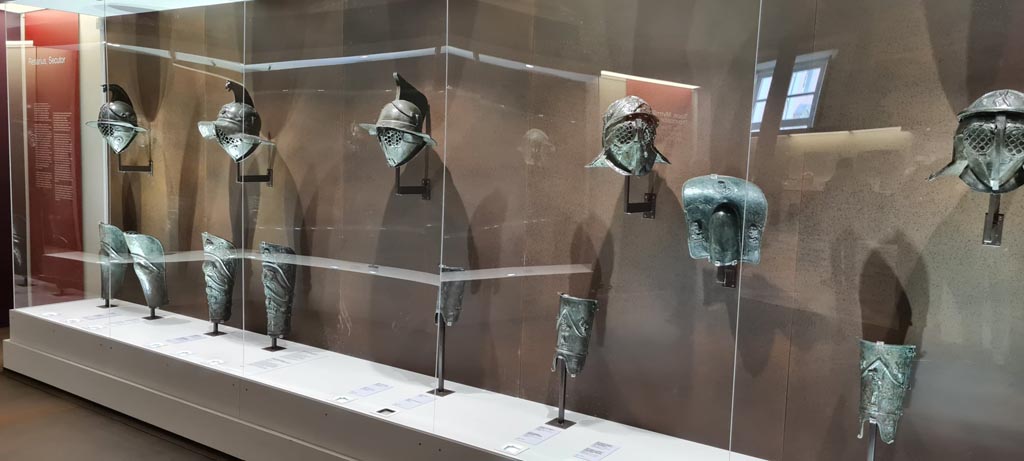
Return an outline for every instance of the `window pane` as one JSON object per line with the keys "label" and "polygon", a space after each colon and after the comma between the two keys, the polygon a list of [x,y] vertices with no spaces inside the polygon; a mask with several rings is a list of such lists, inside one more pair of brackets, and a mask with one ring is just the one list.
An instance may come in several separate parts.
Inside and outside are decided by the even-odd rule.
{"label": "window pane", "polygon": [[808,95],[797,96],[787,98],[783,114],[783,120],[793,120],[809,118],[813,105],[814,97],[813,93]]}
{"label": "window pane", "polygon": [[[759,100],[762,101],[767,99],[769,90],[772,80],[772,75],[770,74],[760,78],[756,94],[755,100]],[[763,113],[763,106],[762,111]]]}
{"label": "window pane", "polygon": [[763,101],[754,103],[752,118],[752,123],[757,124],[762,122],[766,102]]}
{"label": "window pane", "polygon": [[817,84],[820,73],[820,68],[813,68],[795,72],[791,81],[788,93],[790,95],[804,93],[813,93],[817,88]]}

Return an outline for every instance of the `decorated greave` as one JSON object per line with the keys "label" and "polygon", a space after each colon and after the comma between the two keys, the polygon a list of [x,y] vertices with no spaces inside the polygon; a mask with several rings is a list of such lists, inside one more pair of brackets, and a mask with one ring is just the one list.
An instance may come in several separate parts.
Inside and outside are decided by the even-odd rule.
{"label": "decorated greave", "polygon": [[126,269],[125,262],[131,260],[130,252],[123,232],[118,227],[99,222],[100,252],[101,262],[101,295],[104,300],[111,300],[116,294],[122,285]]}
{"label": "decorated greave", "polygon": [[597,300],[578,298],[564,294],[560,294],[560,309],[556,326],[557,336],[556,349],[552,365],[552,371],[556,370],[558,359],[563,360],[570,375],[574,377],[582,371],[588,354],[588,348],[595,316],[598,307]]}
{"label": "decorated greave", "polygon": [[690,179],[684,185],[682,193],[688,232],[688,248],[692,259],[705,259],[717,266],[731,266],[742,262],[756,264],[760,262],[761,242],[767,215],[767,203],[763,192],[754,184],[739,178],[714,174]]}
{"label": "decorated greave", "polygon": [[210,320],[215,323],[222,323],[230,320],[231,316],[232,299],[236,262],[233,256],[235,248],[231,242],[208,233],[203,232],[202,236],[204,253],[204,261],[202,267],[204,273]]}
{"label": "decorated greave", "polygon": [[873,423],[877,425],[880,437],[885,443],[893,444],[898,424],[903,413],[903,404],[906,393],[910,388],[910,379],[913,360],[916,354],[916,347],[911,345],[890,345],[879,342],[870,342],[861,340],[860,345],[861,353],[860,368],[861,372],[860,423],[861,428],[858,437],[862,439],[865,423]]}
{"label": "decorated greave", "polygon": [[163,247],[159,240],[149,235],[127,232],[124,236],[134,262],[135,271],[143,290],[147,305],[152,308],[159,308],[165,306],[169,303],[166,282]]}
{"label": "decorated greave", "polygon": [[288,247],[265,242],[261,242],[260,246],[262,258],[262,278],[266,300],[267,322],[267,335],[273,338],[281,338],[290,333],[290,328],[296,271],[295,265],[288,262],[295,254],[294,250]]}
{"label": "decorated greave", "polygon": [[[462,280],[458,281],[442,281],[440,286],[438,302],[436,313],[438,320],[444,322],[446,326],[451,326],[458,321],[460,315],[462,310],[462,303],[465,289],[466,281]],[[460,272],[464,270],[464,268],[452,267],[441,265],[441,273]]]}

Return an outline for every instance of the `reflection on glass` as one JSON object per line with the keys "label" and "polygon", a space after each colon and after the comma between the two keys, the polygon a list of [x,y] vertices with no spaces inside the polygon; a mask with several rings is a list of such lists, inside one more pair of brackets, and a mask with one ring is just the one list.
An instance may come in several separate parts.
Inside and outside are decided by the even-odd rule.
{"label": "reflection on glass", "polygon": [[[812,128],[826,68],[833,52],[831,50],[796,56],[781,117],[781,130]],[[768,97],[777,61],[769,61],[758,65],[755,76],[755,93],[751,119],[751,131],[758,132],[766,111]]]}
{"label": "reflection on glass", "polygon": [[[809,95],[793,96],[787,99],[783,113],[783,120],[787,121],[810,118],[810,116],[814,101],[814,94]],[[794,126],[788,128],[798,128]]]}
{"label": "reflection on glass", "polygon": [[765,106],[765,101],[758,101],[754,103],[754,108],[752,118],[752,123],[760,124],[763,118]]}
{"label": "reflection on glass", "polygon": [[794,72],[790,85],[788,93],[789,96],[797,95],[801,94],[814,93],[817,87],[818,75],[819,77],[821,69],[818,67],[810,69],[802,70]]}
{"label": "reflection on glass", "polygon": [[767,99],[769,89],[772,81],[772,77],[770,73],[769,73],[758,81],[758,89],[756,97],[756,101],[763,102]]}

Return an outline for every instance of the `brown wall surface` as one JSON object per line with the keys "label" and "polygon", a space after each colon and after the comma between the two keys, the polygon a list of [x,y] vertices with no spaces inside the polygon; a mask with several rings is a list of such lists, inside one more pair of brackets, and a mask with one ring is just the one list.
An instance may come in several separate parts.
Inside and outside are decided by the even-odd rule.
{"label": "brown wall surface", "polygon": [[[450,1],[450,45],[520,63],[506,67],[452,57],[449,66],[447,166],[452,175],[445,212],[444,263],[477,268],[578,263],[594,265],[594,274],[503,279],[475,282],[466,297],[463,321],[449,333],[451,378],[550,404],[557,402],[558,378],[551,370],[559,292],[599,299],[599,310],[586,368],[570,385],[568,407],[590,414],[719,447],[728,447],[734,339],[732,334],[737,292],[714,285],[712,268],[705,262],[689,259],[680,196],[684,180],[713,172],[743,176],[746,163],[757,2],[657,1],[648,2],[584,1],[543,2]],[[602,105],[597,76],[603,70],[697,85],[696,107],[682,130],[693,131],[692,141],[685,149],[664,150],[672,165],[659,165],[650,176],[633,181],[633,202],[647,186],[657,193],[657,219],[623,214],[623,178],[608,169],[583,169],[601,150],[601,119],[608,102]],[[526,162],[529,130],[541,130],[552,145],[539,161]],[[535,71],[542,67],[592,76],[582,81]],[[660,140],[674,135],[663,123]]]}
{"label": "brown wall surface", "polygon": [[[109,18],[108,41],[195,54],[249,64],[432,49],[426,56],[267,72],[236,72],[113,49],[109,54],[109,81],[121,83],[135,99],[141,123],[150,128],[155,175],[112,175],[112,222],[161,238],[169,252],[200,249],[201,231],[232,238],[237,246],[255,249],[261,240],[290,245],[300,254],[435,273],[439,263],[475,269],[556,264],[593,264],[595,273],[472,282],[467,289],[462,320],[448,332],[448,373],[451,380],[547,403],[556,403],[556,375],[551,372],[558,291],[599,298],[601,308],[586,370],[570,386],[569,408],[702,443],[728,447],[737,291],[714,286],[711,266],[688,258],[679,189],[687,178],[712,172],[744,176],[758,2],[671,1],[639,2],[453,1],[435,1],[266,1]],[[435,286],[318,268],[299,267],[291,340],[425,373],[433,370]],[[623,214],[622,178],[609,170],[583,168],[600,150],[602,113],[598,77],[602,69],[700,86],[691,119],[682,128],[693,134],[688,148],[665,152],[673,163],[634,183],[634,199],[648,186],[658,193],[658,219]],[[375,140],[355,125],[374,121],[382,105],[395,96],[391,73],[397,71],[426,94],[432,102],[431,133],[440,146],[422,153],[403,170],[403,182],[416,184],[425,172],[434,184],[433,200],[393,196],[393,172],[386,165]],[[222,79],[207,72],[246,82],[262,118],[262,133],[277,142],[276,152],[260,150],[244,163],[251,174],[273,162],[274,186],[234,184],[231,162],[218,146],[200,139],[195,121],[213,119],[220,105],[230,100]],[[168,265],[172,311],[200,317],[206,313],[200,262]],[[259,262],[247,262],[239,274],[234,303],[245,306],[230,324],[262,332],[265,320]],[[550,143],[535,164],[527,164],[530,129],[543,131]],[[582,79],[534,72],[525,67],[496,65],[487,56],[586,76]],[[126,297],[142,300],[136,283],[125,282]],[[126,161],[145,161],[145,151],[126,152]],[[442,53],[444,44],[477,54]]]}
{"label": "brown wall surface", "polygon": [[[758,62],[778,59],[774,84],[784,91],[787,78],[780,70],[800,54],[834,49],[824,83],[815,125],[810,136],[779,136],[777,125],[783,99],[770,97],[767,114],[774,114],[776,128],[763,129],[753,143],[750,177],[765,190],[772,205],[762,264],[744,268],[739,331],[734,449],[771,460],[863,460],[868,442],[856,439],[859,395],[858,342],[860,338],[918,345],[920,354],[906,411],[893,445],[879,444],[879,460],[979,460],[1024,458],[1021,391],[1024,384],[1024,341],[1019,340],[1024,321],[1019,301],[1024,295],[1015,275],[1024,255],[1024,235],[1019,224],[1024,205],[1013,192],[1003,198],[1006,226],[1001,248],[981,246],[981,232],[988,201],[954,177],[928,182],[925,178],[949,162],[957,112],[988,91],[1006,88],[1022,90],[1024,57],[1017,49],[1024,10],[1014,2],[772,0],[764,2]],[[848,130],[894,128],[882,131],[849,133]]]}
{"label": "brown wall surface", "polygon": [[[126,87],[151,135],[125,158],[144,162],[146,145],[153,147],[154,176],[111,174],[112,222],[159,237],[170,251],[198,250],[200,232],[210,231],[251,249],[264,240],[293,246],[300,254],[435,273],[439,263],[472,269],[590,263],[593,274],[496,279],[469,283],[461,319],[448,333],[448,375],[454,381],[554,404],[557,376],[550,372],[558,291],[599,299],[601,308],[586,370],[570,383],[570,409],[772,460],[854,460],[865,456],[866,442],[857,439],[858,338],[904,341],[921,347],[913,389],[895,445],[880,447],[880,460],[1021,459],[1022,378],[1019,291],[1012,275],[1020,264],[1022,202],[1007,194],[1003,247],[981,247],[980,235],[986,200],[953,178],[930,183],[924,179],[948,161],[956,112],[987,90],[1019,87],[1022,56],[1013,49],[1024,10],[1008,2],[776,0],[733,2],[700,1],[364,0],[343,2],[263,0],[251,3],[109,18],[107,40],[252,64],[307,59],[368,56],[366,62],[265,72],[237,72],[113,50],[109,53],[109,79]],[[433,370],[432,285],[316,268],[300,267],[291,340],[425,373]],[[623,215],[622,178],[608,170],[583,168],[600,150],[602,98],[598,75],[604,70],[698,85],[688,147],[664,152],[673,163],[634,183],[634,199],[648,186],[658,194],[657,220]],[[771,206],[761,265],[744,267],[740,291],[717,287],[710,265],[689,258],[679,192],[685,179],[711,173],[747,176],[765,190]],[[374,140],[356,125],[374,121],[381,106],[395,96],[391,73],[398,71],[432,100],[431,134],[440,143],[403,168],[403,183],[416,184],[425,174],[433,183],[433,200],[393,196],[393,175]],[[222,76],[247,84],[276,150],[260,149],[244,166],[250,174],[274,166],[274,186],[235,184],[234,166],[219,147],[200,138],[194,123],[211,119],[229,98]],[[777,128],[790,69],[796,55],[833,49],[812,136],[795,136]],[[259,263],[248,261],[238,276],[234,325],[261,332],[266,325]],[[202,318],[205,302],[199,262],[169,266],[173,311]],[[751,141],[749,127],[754,64],[777,59],[777,72],[762,129]],[[433,49],[419,57],[378,59],[377,53]],[[136,283],[125,283],[129,299],[142,300]]]}

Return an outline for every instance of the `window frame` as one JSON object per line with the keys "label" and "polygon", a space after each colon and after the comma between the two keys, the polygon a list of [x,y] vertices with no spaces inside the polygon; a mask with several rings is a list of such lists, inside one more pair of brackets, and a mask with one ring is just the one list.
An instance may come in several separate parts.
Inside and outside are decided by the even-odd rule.
{"label": "window frame", "polygon": [[[821,96],[823,85],[831,58],[836,54],[834,49],[797,56],[790,77],[790,86],[794,74],[801,71],[816,68],[820,70],[814,91],[790,94],[788,86],[783,111],[783,115],[786,107],[791,98],[809,95],[813,95],[810,112],[807,117],[781,120],[780,130],[788,130],[809,129],[813,128]],[[754,115],[756,107],[759,102],[767,102],[767,93],[764,99],[757,99],[757,91],[765,78],[773,78],[777,61],[773,60],[759,64],[755,68],[754,90],[751,114],[751,132],[759,132],[763,119],[763,112],[761,122],[754,122]]]}

